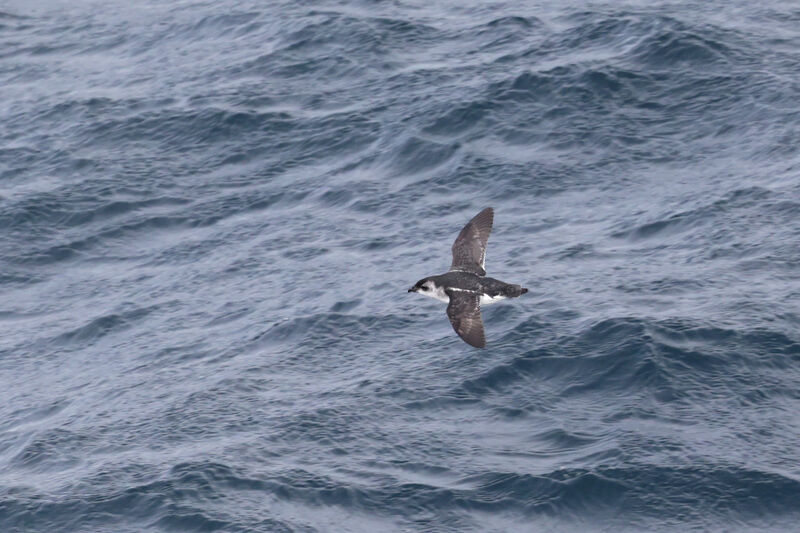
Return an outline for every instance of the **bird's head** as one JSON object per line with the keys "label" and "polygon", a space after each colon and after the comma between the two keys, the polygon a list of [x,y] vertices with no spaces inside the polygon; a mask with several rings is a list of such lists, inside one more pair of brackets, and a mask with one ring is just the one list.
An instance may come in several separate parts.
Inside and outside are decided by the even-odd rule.
{"label": "bird's head", "polygon": [[428,278],[423,278],[416,283],[413,287],[408,290],[408,292],[418,292],[423,294],[432,292],[434,288],[433,281]]}

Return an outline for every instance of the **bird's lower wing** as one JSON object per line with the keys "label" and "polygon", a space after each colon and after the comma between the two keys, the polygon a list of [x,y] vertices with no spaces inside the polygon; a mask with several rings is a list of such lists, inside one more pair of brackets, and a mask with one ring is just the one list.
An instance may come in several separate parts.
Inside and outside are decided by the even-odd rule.
{"label": "bird's lower wing", "polygon": [[480,311],[480,296],[478,293],[451,289],[446,291],[450,299],[447,309],[447,315],[456,333],[466,342],[472,346],[479,348],[485,347],[486,343],[485,339],[484,328]]}

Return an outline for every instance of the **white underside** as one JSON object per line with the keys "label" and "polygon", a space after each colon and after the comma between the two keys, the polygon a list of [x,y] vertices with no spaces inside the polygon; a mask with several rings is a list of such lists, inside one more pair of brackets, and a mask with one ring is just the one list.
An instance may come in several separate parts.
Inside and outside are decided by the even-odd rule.
{"label": "white underside", "polygon": [[507,298],[508,297],[499,295],[495,297],[490,297],[486,295],[482,295],[480,299],[480,304],[483,306],[498,302],[507,299]]}
{"label": "white underside", "polygon": [[[449,297],[441,287],[437,287],[431,291],[420,291],[420,294],[427,296],[446,303],[450,301]],[[480,305],[484,306],[507,299],[507,297],[499,295],[493,298],[486,295],[481,295],[480,300]],[[453,290],[462,290],[460,289],[450,289]],[[474,292],[472,291],[463,291],[466,292]]]}

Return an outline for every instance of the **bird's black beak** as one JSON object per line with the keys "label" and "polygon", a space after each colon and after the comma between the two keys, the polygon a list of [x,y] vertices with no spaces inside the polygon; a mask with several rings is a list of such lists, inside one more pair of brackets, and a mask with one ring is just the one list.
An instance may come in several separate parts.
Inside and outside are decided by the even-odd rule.
{"label": "bird's black beak", "polygon": [[409,294],[411,292],[416,292],[416,288],[414,287],[413,287],[409,289],[408,290]]}

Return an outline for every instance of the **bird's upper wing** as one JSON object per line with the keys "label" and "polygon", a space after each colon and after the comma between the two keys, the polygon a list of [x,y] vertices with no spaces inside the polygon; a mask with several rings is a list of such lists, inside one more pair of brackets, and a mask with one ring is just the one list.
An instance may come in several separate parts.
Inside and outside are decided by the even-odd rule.
{"label": "bird's upper wing", "polygon": [[493,219],[493,209],[489,207],[484,209],[465,225],[459,234],[452,247],[453,259],[450,270],[458,270],[470,272],[482,276],[486,275],[485,266],[485,256],[488,239],[492,229]]}
{"label": "bird's upper wing", "polygon": [[480,311],[480,294],[473,292],[449,289],[445,291],[450,299],[447,309],[447,315],[456,333],[466,342],[472,346],[479,348],[485,347],[486,343],[485,339],[484,328]]}

